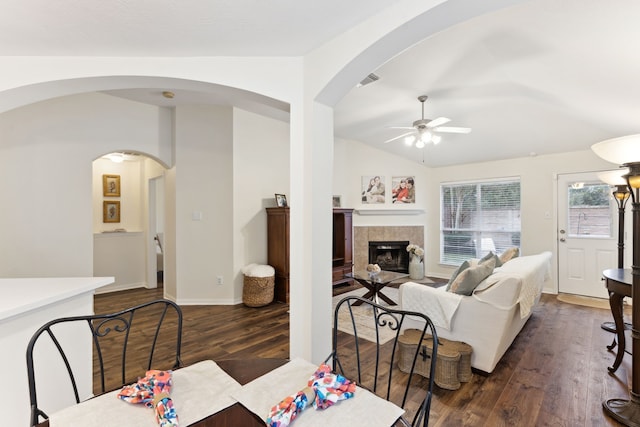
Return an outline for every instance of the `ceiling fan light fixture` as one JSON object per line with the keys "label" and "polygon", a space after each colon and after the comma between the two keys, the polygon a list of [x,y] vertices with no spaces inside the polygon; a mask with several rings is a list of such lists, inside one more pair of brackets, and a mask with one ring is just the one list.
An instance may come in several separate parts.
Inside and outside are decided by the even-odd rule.
{"label": "ceiling fan light fixture", "polygon": [[[438,144],[442,141],[442,137],[438,134],[442,132],[449,133],[457,133],[466,134],[470,132],[471,128],[455,127],[445,127],[440,125],[448,123],[451,119],[444,117],[438,117],[434,119],[425,119],[424,114],[424,104],[428,97],[427,95],[422,95],[417,98],[421,104],[422,113],[420,119],[414,121],[411,127],[391,127],[395,129],[413,129],[413,132],[408,132],[384,141],[386,143],[404,138],[405,144],[410,145],[416,141],[416,147],[423,148],[426,144],[433,143],[434,145]],[[413,138],[407,136],[413,133]]]}
{"label": "ceiling fan light fixture", "polygon": [[415,136],[411,135],[404,138],[404,141],[407,146],[411,146],[415,142],[416,138]]}
{"label": "ceiling fan light fixture", "polygon": [[426,143],[430,142],[432,138],[433,134],[429,131],[427,130],[423,132],[422,131],[419,138],[421,142]]}

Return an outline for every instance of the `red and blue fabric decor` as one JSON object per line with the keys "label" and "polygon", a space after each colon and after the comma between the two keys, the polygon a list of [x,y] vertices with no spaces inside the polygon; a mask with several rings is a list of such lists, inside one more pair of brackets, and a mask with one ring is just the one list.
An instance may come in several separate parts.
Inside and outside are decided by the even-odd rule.
{"label": "red and blue fabric decor", "polygon": [[270,427],[285,427],[290,425],[300,412],[301,412],[307,407],[310,400],[312,400],[314,409],[326,409],[341,400],[345,400],[353,397],[356,389],[356,384],[341,375],[332,373],[330,367],[325,364],[321,364],[309,380],[306,388],[293,395],[287,397],[270,409],[266,424]]}
{"label": "red and blue fabric decor", "polygon": [[141,403],[150,408],[154,409],[156,419],[160,427],[178,427],[178,418],[171,398],[169,397],[172,385],[172,371],[149,370],[144,377],[139,379],[135,384],[124,386],[121,391],[117,394],[117,397],[127,402],[137,404]]}

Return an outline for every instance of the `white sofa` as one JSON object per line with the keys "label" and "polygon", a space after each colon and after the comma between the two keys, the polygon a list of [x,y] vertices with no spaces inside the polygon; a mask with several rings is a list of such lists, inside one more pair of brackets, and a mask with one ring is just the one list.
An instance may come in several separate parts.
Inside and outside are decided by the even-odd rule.
{"label": "white sofa", "polygon": [[[434,323],[439,337],[468,343],[473,349],[471,364],[475,369],[491,373],[531,315],[533,307],[538,303],[544,284],[551,279],[550,272],[551,252],[544,252],[539,254],[514,258],[494,270],[492,274],[480,283],[470,296],[465,296],[447,292],[445,286],[434,288],[427,285],[407,282],[400,286],[399,305],[404,310],[421,312],[429,316]],[[414,320],[405,323],[403,329],[417,326]]]}

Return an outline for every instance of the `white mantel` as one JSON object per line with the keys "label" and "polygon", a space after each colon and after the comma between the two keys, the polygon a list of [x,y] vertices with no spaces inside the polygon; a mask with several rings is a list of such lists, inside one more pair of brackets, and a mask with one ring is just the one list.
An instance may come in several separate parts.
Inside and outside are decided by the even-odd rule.
{"label": "white mantel", "polygon": [[[93,297],[95,289],[113,283],[114,277],[76,277],[72,278],[0,278],[0,291],[3,296],[0,301],[0,364],[5,367],[5,382],[11,386],[0,389],[0,400],[3,404],[3,425],[12,426],[29,426],[29,400],[26,367],[26,349],[29,341],[36,330],[45,323],[56,318],[76,315],[93,314]],[[56,385],[49,387],[45,384],[38,384],[43,386],[43,395],[39,395],[39,404],[48,399],[47,394],[52,394],[48,401],[59,408],[66,404],[57,400]],[[79,354],[89,360],[88,366],[91,370],[91,344],[89,340],[88,346],[73,342],[78,348],[72,349],[72,353]],[[91,371],[85,378],[80,378],[91,389]]]}

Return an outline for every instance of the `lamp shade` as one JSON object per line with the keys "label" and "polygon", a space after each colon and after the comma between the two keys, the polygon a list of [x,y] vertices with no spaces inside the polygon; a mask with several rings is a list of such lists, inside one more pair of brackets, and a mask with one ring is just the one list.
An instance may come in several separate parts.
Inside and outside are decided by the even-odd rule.
{"label": "lamp shade", "polygon": [[620,165],[636,163],[640,162],[640,134],[635,134],[606,140],[592,145],[591,148],[596,155],[609,162]]}
{"label": "lamp shade", "polygon": [[629,170],[628,168],[622,168],[620,169],[607,171],[597,172],[598,179],[599,179],[609,185],[614,186],[627,185],[624,175],[628,174]]}

